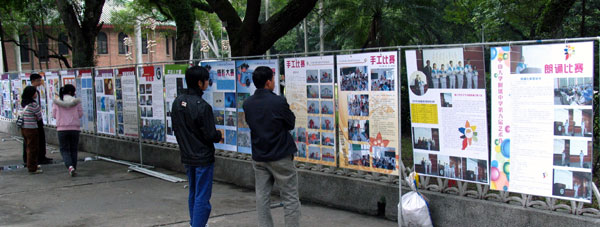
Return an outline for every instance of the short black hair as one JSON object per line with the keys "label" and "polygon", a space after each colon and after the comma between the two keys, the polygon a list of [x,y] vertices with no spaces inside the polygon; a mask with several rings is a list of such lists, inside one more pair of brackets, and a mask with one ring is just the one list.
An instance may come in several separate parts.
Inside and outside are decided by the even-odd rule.
{"label": "short black hair", "polygon": [[35,73],[30,75],[30,80],[31,82],[38,79],[40,79],[43,77],[39,74]]}
{"label": "short black hair", "polygon": [[196,89],[200,86],[198,86],[198,81],[202,81],[203,83],[209,80],[209,73],[207,69],[203,67],[199,66],[192,66],[186,70],[185,77],[185,79],[188,89]]}
{"label": "short black hair", "polygon": [[240,65],[240,69],[244,68],[248,69],[249,67],[249,65],[245,63],[244,63]]}
{"label": "short black hair", "polygon": [[273,78],[273,74],[274,74],[271,68],[264,66],[259,66],[254,70],[252,78],[254,84],[257,89],[261,89],[265,87],[266,81],[274,79]]}

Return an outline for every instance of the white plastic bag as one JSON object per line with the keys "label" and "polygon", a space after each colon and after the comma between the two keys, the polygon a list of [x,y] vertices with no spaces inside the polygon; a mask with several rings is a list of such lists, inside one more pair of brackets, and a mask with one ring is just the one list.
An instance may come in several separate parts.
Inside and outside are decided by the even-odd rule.
{"label": "white plastic bag", "polygon": [[413,171],[406,179],[412,191],[407,193],[402,196],[402,214],[403,226],[424,226],[433,227],[429,212],[427,203],[420,193],[417,192],[415,182],[415,174]]}

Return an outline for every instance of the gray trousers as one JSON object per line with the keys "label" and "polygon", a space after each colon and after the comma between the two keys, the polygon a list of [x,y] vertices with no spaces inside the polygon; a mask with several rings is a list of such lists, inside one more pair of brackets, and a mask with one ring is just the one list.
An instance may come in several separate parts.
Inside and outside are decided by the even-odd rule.
{"label": "gray trousers", "polygon": [[283,201],[284,209],[285,227],[294,227],[299,226],[299,222],[301,214],[300,209],[301,205],[299,199],[297,173],[293,161],[293,156],[291,155],[278,161],[266,162],[259,162],[253,161],[253,166],[255,173],[256,206],[258,215],[258,227],[273,227],[273,221],[270,208],[271,203],[270,196],[274,183],[276,183],[280,189],[280,196]]}

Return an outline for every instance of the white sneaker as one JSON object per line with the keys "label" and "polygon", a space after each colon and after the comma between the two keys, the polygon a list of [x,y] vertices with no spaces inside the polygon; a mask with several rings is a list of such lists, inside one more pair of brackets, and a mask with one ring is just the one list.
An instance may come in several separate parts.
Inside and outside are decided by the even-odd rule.
{"label": "white sneaker", "polygon": [[68,171],[70,176],[73,177],[76,175],[75,170],[75,169],[73,166],[69,166]]}

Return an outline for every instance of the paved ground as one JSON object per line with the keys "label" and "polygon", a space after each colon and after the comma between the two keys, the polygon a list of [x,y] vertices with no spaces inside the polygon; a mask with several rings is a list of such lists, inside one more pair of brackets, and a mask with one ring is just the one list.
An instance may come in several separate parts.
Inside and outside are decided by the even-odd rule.
{"label": "paved ground", "polygon": [[[186,183],[172,183],[135,172],[127,172],[126,166],[102,161],[79,162],[78,176],[73,178],[69,177],[58,152],[50,153],[55,147],[49,146],[49,157],[54,158],[55,164],[43,165],[44,174],[30,175],[23,167],[15,169],[15,165],[22,163],[21,143],[6,134],[0,134],[0,168],[5,169],[0,171],[0,226],[189,226],[189,218],[187,210],[187,194]],[[211,201],[213,208],[209,222],[209,226],[256,226],[254,191],[227,184],[215,182]],[[368,216],[313,204],[302,203],[302,226],[398,226],[395,222],[376,217]],[[274,205],[272,210],[276,226],[283,226],[283,208],[278,205],[279,197],[273,196]],[[157,169],[161,172],[184,178],[184,174]],[[92,155],[87,153],[79,153],[80,159]]]}

